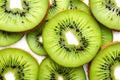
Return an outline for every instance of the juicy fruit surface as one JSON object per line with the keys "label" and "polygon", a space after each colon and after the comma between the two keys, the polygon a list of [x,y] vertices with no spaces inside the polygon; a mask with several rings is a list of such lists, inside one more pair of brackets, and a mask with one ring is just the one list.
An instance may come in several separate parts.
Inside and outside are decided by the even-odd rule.
{"label": "juicy fruit surface", "polygon": [[39,55],[46,55],[47,54],[44,48],[43,49],[43,45],[41,41],[42,37],[42,30],[44,26],[45,25],[41,26],[37,29],[27,34],[26,38],[27,40],[27,42],[29,46],[32,51]]}
{"label": "juicy fruit surface", "polygon": [[49,58],[47,58],[44,60],[43,61],[40,66],[39,71],[39,75],[37,76],[39,76],[38,80],[86,80],[86,78],[84,70],[82,66],[80,67],[74,68],[64,67],[59,65],[54,62]]}
{"label": "juicy fruit surface", "polygon": [[101,26],[102,39],[102,46],[106,44],[107,43],[109,43],[113,41],[113,33],[111,29],[110,31],[110,29],[103,26],[104,25],[99,25]]}
{"label": "juicy fruit surface", "polygon": [[4,31],[0,31],[0,46],[6,46],[11,45],[15,43],[21,39],[24,35],[25,34],[19,34],[6,32]]}
{"label": "juicy fruit surface", "polygon": [[[46,14],[48,7],[48,0],[19,0],[21,1],[22,9],[17,7],[13,8],[9,6],[13,3],[10,1],[14,1],[12,0],[1,0],[0,3],[0,30],[2,30],[12,32],[21,32],[33,29],[35,27],[41,22]],[[15,2],[14,4],[16,4]]]}
{"label": "juicy fruit surface", "polygon": [[[117,44],[113,44],[107,47],[98,53],[94,60],[92,62],[90,68],[90,80],[119,80],[120,78],[118,77],[119,78],[115,77],[119,74],[115,75],[115,69],[118,67],[120,67],[120,43],[115,43]],[[118,71],[119,73],[119,68]]]}
{"label": "juicy fruit surface", "polygon": [[47,19],[48,20],[61,11],[68,9],[69,3],[70,0],[49,0],[50,6],[46,20]]}
{"label": "juicy fruit surface", "polygon": [[98,21],[107,27],[111,29],[120,30],[120,25],[119,27],[120,23],[120,13],[119,6],[117,4],[117,0],[90,0],[90,7],[93,14]]}
{"label": "juicy fruit surface", "polygon": [[[60,13],[55,16],[46,24],[44,30],[43,28],[43,33],[42,35],[44,48],[45,48],[51,58],[57,63],[64,66],[70,67],[74,67],[82,65],[89,62],[96,54],[97,52],[100,47],[101,43],[101,34],[99,26],[95,20],[89,15],[81,11],[75,10],[67,10]],[[66,37],[66,32],[68,32],[72,33],[75,37],[77,42],[78,42],[76,46],[76,44],[69,44]]]}
{"label": "juicy fruit surface", "polygon": [[38,64],[36,60],[26,52],[23,51],[15,48],[6,48],[8,49],[4,49],[0,51],[0,79],[3,80],[3,79],[6,80],[5,78],[5,74],[9,73],[10,72],[14,73],[15,77],[15,80],[37,80],[38,68]]}

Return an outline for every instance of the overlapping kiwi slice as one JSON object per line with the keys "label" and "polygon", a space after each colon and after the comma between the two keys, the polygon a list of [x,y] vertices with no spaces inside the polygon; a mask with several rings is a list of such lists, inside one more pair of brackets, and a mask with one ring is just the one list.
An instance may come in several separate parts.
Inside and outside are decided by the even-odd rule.
{"label": "overlapping kiwi slice", "polygon": [[90,11],[87,5],[83,2],[79,0],[70,0],[69,9],[75,9],[84,11],[88,13],[90,13]]}
{"label": "overlapping kiwi slice", "polygon": [[50,6],[46,20],[48,20],[58,13],[62,11],[67,9],[69,5],[69,1],[71,0],[49,0],[50,4]]}
{"label": "overlapping kiwi slice", "polygon": [[102,35],[102,46],[106,44],[107,43],[109,43],[113,41],[113,33],[111,29],[107,28],[104,26],[100,24]]}
{"label": "overlapping kiwi slice", "polygon": [[120,25],[119,27],[120,23],[120,6],[119,2],[120,4],[119,0],[90,0],[90,7],[93,14],[98,21],[107,27],[111,29],[120,30]]}
{"label": "overlapping kiwi slice", "polygon": [[120,75],[119,77],[120,69],[120,43],[117,43],[110,45],[105,48],[99,52],[91,63],[90,67],[90,71],[89,71],[90,73],[89,74],[90,80],[120,80]]}
{"label": "overlapping kiwi slice", "polygon": [[39,71],[38,80],[86,80],[86,76],[84,70],[82,66],[80,67],[74,68],[64,67],[60,65],[59,65],[53,61],[49,58],[47,58],[43,60],[40,66]]}
{"label": "overlapping kiwi slice", "polygon": [[20,40],[24,35],[24,34],[11,33],[9,32],[4,31],[0,31],[0,46],[8,46],[13,44]]}
{"label": "overlapping kiwi slice", "polygon": [[47,54],[44,48],[43,49],[42,38],[42,30],[44,26],[40,26],[39,28],[31,32],[26,35],[27,42],[31,50],[35,53],[39,55],[46,55]]}
{"label": "overlapping kiwi slice", "polygon": [[101,32],[98,23],[88,14],[82,11],[78,10],[66,10],[64,11],[63,11],[54,16],[45,26],[45,29],[44,27],[42,36],[43,40],[43,43],[44,47],[51,58],[57,63],[64,66],[69,67],[76,67],[84,64],[89,62],[96,54],[100,47],[101,43]]}
{"label": "overlapping kiwi slice", "polygon": [[43,19],[45,16],[48,9],[48,0],[1,0],[0,3],[0,30],[2,30],[12,32],[21,32],[30,30],[34,28],[39,24],[40,24]]}
{"label": "overlapping kiwi slice", "polygon": [[[0,50],[0,80],[37,80],[38,74],[38,64],[37,62],[31,55],[24,51],[16,48],[5,48],[7,49]],[[9,76],[11,77],[8,77]]]}

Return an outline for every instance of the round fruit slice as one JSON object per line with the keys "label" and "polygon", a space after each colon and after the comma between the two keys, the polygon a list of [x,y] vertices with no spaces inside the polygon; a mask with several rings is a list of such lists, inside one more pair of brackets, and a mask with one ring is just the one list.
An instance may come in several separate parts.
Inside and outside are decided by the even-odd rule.
{"label": "round fruit slice", "polygon": [[68,9],[69,3],[70,0],[49,0],[50,2],[50,7],[48,12],[47,19],[48,20],[61,11]]}
{"label": "round fruit slice", "polygon": [[104,26],[100,24],[102,35],[102,46],[105,45],[105,44],[113,41],[113,34],[111,29],[107,28]]}
{"label": "round fruit slice", "polygon": [[44,48],[43,49],[42,38],[42,30],[44,26],[43,24],[42,26],[41,26],[37,29],[27,34],[26,38],[27,40],[27,42],[31,50],[35,53],[39,55],[46,55],[46,52]]}
{"label": "round fruit slice", "polygon": [[90,0],[90,7],[93,14],[98,21],[107,27],[112,29],[119,30],[120,30],[120,25],[119,27],[120,23],[120,11],[119,7],[120,9],[119,5],[120,6],[119,2],[120,4],[119,0]]}
{"label": "round fruit slice", "polygon": [[69,9],[74,9],[81,10],[85,12],[90,13],[90,11],[87,5],[83,2],[79,0],[70,0]]}
{"label": "round fruit slice", "polygon": [[15,43],[21,39],[24,35],[25,34],[19,34],[13,33],[2,31],[0,31],[0,46],[8,46]]}
{"label": "round fruit slice", "polygon": [[120,43],[116,43],[114,44],[113,44],[105,48],[99,52],[91,63],[90,68],[90,72],[89,70],[90,74],[89,72],[90,80],[120,80],[120,75],[119,77],[120,71]]}
{"label": "round fruit slice", "polygon": [[39,71],[39,75],[37,76],[39,76],[38,80],[86,80],[86,78],[84,70],[82,66],[80,67],[74,68],[64,67],[57,64],[50,59],[51,58],[48,58],[44,59],[40,66]]}
{"label": "round fruit slice", "polygon": [[36,60],[30,55],[26,52],[19,49],[13,48],[6,48],[8,49],[4,49],[0,51],[0,79],[3,80],[9,80],[9,78],[12,80],[37,80],[38,70],[38,64]]}
{"label": "round fruit slice", "polygon": [[66,10],[64,11],[59,13],[50,20],[48,21],[50,22],[46,23],[45,28],[44,27],[42,35],[43,41],[43,45],[50,57],[57,63],[64,66],[69,67],[76,67],[84,64],[89,62],[96,54],[99,48],[100,48],[101,42],[101,32],[99,26],[95,20],[88,14],[79,10]]}
{"label": "round fruit slice", "polygon": [[39,24],[40,24],[44,17],[45,17],[48,7],[48,0],[4,0],[0,1],[0,30],[2,30],[12,32],[21,32],[33,29],[34,28]]}

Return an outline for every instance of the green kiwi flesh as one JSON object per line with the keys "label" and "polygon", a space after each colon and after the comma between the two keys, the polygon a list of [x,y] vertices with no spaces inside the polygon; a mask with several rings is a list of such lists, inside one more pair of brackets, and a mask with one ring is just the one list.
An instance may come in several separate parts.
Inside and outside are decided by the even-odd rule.
{"label": "green kiwi flesh", "polygon": [[60,65],[57,64],[49,58],[45,58],[47,59],[44,59],[40,65],[39,70],[38,80],[86,80],[86,76],[84,70],[82,66],[80,67],[74,68],[64,67]]}
{"label": "green kiwi flesh", "polygon": [[27,34],[26,37],[28,45],[33,52],[39,55],[46,55],[47,54],[44,48],[43,49],[42,38],[42,30],[44,26],[43,24],[42,26],[41,26],[37,29]]}
{"label": "green kiwi flesh", "polygon": [[107,43],[109,43],[113,41],[113,34],[112,30],[100,24],[102,36],[102,46],[106,44]]}
{"label": "green kiwi flesh", "polygon": [[0,31],[0,46],[8,46],[13,44],[20,40],[24,35],[24,34],[11,33],[9,32],[4,31]]}
{"label": "green kiwi flesh", "polygon": [[90,7],[91,11],[97,20],[102,24],[111,29],[118,30],[120,30],[120,25],[119,27],[120,23],[120,17],[119,19],[120,15],[120,11],[119,7],[120,5],[117,4],[120,2],[116,2],[119,0],[90,0]]}
{"label": "green kiwi flesh", "polygon": [[81,10],[87,13],[90,13],[90,11],[87,5],[83,2],[79,0],[70,0],[69,9],[74,9]]}
{"label": "green kiwi flesh", "polygon": [[89,73],[90,80],[120,80],[120,75],[119,77],[120,70],[119,72],[120,66],[120,43],[115,43],[117,44],[113,44],[105,48],[98,53],[91,63],[90,68],[90,72],[89,70],[90,74]]}
{"label": "green kiwi flesh", "polygon": [[[0,3],[0,30],[2,30],[12,32],[21,32],[30,30],[34,28],[39,24],[40,24],[43,19],[45,16],[47,12],[48,8],[48,0],[16,0],[18,1],[14,0],[1,0]],[[14,5],[19,3],[22,6],[11,6],[13,3],[13,1],[16,1],[16,3],[14,3]]]}
{"label": "green kiwi flesh", "polygon": [[16,79],[12,79],[12,76],[11,79],[13,80],[37,80],[38,70],[38,64],[37,62],[31,55],[24,51],[16,48],[5,48],[7,49],[0,50],[0,80],[7,80],[9,79],[6,79],[6,75],[9,73],[13,73],[14,74],[14,78]]}
{"label": "green kiwi flesh", "polygon": [[[84,64],[89,62],[96,54],[100,47],[101,43],[101,32],[98,23],[88,14],[82,11],[78,10],[66,10],[64,11],[63,11],[54,16],[45,26],[43,30],[42,37],[43,41],[43,45],[49,56],[57,63],[63,66],[68,67],[76,67]],[[71,38],[69,39],[67,35],[69,35],[69,33],[73,35],[72,37],[77,41],[77,45],[76,43],[69,43],[69,40],[73,40]]]}
{"label": "green kiwi flesh", "polygon": [[68,9],[69,5],[69,1],[71,0],[49,0],[50,6],[46,20],[48,20],[58,13],[64,10]]}

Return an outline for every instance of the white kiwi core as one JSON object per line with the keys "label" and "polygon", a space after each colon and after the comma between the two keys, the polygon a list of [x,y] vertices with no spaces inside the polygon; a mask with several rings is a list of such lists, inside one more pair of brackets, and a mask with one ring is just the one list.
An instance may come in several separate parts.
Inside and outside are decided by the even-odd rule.
{"label": "white kiwi core", "polygon": [[114,74],[115,80],[120,80],[120,66],[116,66],[118,67],[115,67],[114,72]]}
{"label": "white kiwi core", "polygon": [[8,73],[4,74],[5,80],[16,80],[15,77],[14,73],[12,72],[6,72]]}
{"label": "white kiwi core", "polygon": [[64,80],[62,76],[59,76],[57,80]]}
{"label": "white kiwi core", "polygon": [[77,45],[75,46],[79,45],[79,43],[76,37],[71,31],[67,31],[65,34],[67,41],[68,44]]}
{"label": "white kiwi core", "polygon": [[116,0],[116,3],[119,8],[120,6],[120,0]]}
{"label": "white kiwi core", "polygon": [[23,10],[22,4],[22,0],[10,0],[10,8],[13,9],[19,9]]}

